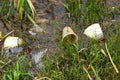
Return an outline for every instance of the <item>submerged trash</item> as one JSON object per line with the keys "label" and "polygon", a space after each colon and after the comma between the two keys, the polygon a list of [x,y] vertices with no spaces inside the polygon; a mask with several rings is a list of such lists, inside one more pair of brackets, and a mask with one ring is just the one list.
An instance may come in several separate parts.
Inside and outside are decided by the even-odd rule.
{"label": "submerged trash", "polygon": [[38,17],[35,19],[36,23],[41,24],[39,23],[44,24],[50,23],[49,22],[49,20],[44,18],[40,18]]}
{"label": "submerged trash", "polygon": [[14,48],[4,48],[4,53],[5,55],[9,53],[15,54],[21,52],[23,49],[23,47],[16,47]]}
{"label": "submerged trash", "polygon": [[31,30],[30,29],[29,33],[34,36],[37,34],[38,33],[36,33]]}
{"label": "submerged trash", "polygon": [[64,44],[68,42],[69,41],[73,43],[77,42],[78,41],[78,37],[70,27],[66,26],[63,30],[62,36],[62,40]]}
{"label": "submerged trash", "polygon": [[14,54],[17,53],[21,52],[23,49],[23,47],[16,47],[14,48],[10,48],[10,52]]}
{"label": "submerged trash", "polygon": [[85,28],[84,34],[89,37],[96,40],[100,41],[104,39],[103,33],[99,24],[97,23],[90,25],[86,30]]}
{"label": "submerged trash", "polygon": [[26,45],[25,44],[24,40],[18,37],[10,36],[9,36],[5,39],[3,47],[4,48],[4,52],[5,54],[9,52],[13,53],[17,53],[22,51],[23,50],[22,46]]}
{"label": "submerged trash", "polygon": [[40,25],[35,25],[31,28],[30,28],[29,32],[31,35],[35,35],[39,33],[44,32],[42,28],[40,27],[38,26]]}
{"label": "submerged trash", "polygon": [[42,59],[44,55],[45,52],[46,54],[47,49],[43,50],[45,51],[40,51],[37,53],[31,53],[32,57],[32,58],[34,61],[36,65],[36,67],[40,69],[41,70],[42,70],[44,66],[42,62]]}

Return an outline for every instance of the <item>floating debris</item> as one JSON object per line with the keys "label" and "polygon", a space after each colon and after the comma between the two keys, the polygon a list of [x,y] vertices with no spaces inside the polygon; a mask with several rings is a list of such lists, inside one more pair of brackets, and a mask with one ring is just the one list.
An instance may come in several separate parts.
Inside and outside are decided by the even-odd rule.
{"label": "floating debris", "polygon": [[70,27],[66,26],[63,30],[62,36],[62,40],[64,44],[68,42],[69,41],[73,42],[74,43],[78,41],[78,37]]}
{"label": "floating debris", "polygon": [[46,54],[47,49],[43,50],[45,51],[40,51],[36,53],[31,52],[32,58],[34,61],[36,65],[36,67],[40,69],[41,70],[42,70],[44,66],[43,63],[42,59],[44,55],[45,52]]}
{"label": "floating debris", "polygon": [[86,30],[85,28],[84,34],[89,37],[96,40],[100,41],[104,39],[103,33],[99,24],[97,23],[90,25]]}
{"label": "floating debris", "polygon": [[30,29],[29,33],[34,36],[37,34],[38,33],[36,33],[31,30]]}
{"label": "floating debris", "polygon": [[44,18],[38,18],[37,16],[36,21],[37,25],[38,24],[42,23],[40,24],[45,24],[49,23],[49,20]]}
{"label": "floating debris", "polygon": [[36,34],[44,32],[42,28],[38,25],[34,25],[31,29],[30,27],[29,33],[32,35],[36,35]]}
{"label": "floating debris", "polygon": [[23,49],[23,47],[16,47],[14,48],[10,48],[10,52],[14,54],[21,52]]}
{"label": "floating debris", "polygon": [[113,21],[112,20],[110,21],[106,21],[102,23],[104,27],[105,25],[106,29],[107,27],[111,27],[113,25]]}

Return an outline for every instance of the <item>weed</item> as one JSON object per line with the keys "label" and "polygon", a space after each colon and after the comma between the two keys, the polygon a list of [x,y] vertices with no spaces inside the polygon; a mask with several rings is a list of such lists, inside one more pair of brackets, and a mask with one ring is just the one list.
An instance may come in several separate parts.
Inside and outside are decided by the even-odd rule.
{"label": "weed", "polygon": [[106,12],[106,8],[105,3],[106,5],[106,0],[100,0],[102,1],[96,0],[89,0],[85,1],[79,0],[75,1],[71,0],[66,0],[65,8],[66,6],[66,8],[69,12],[70,16],[68,16],[72,19],[73,17],[76,22],[76,19],[79,24],[83,24],[87,26],[90,24],[98,22],[103,20],[104,18],[105,20]]}
{"label": "weed", "polygon": [[77,19],[81,17],[81,7],[82,9],[81,4],[81,0],[73,1],[75,0],[66,0],[66,2],[65,6],[67,10],[68,10],[70,15],[68,16],[71,17],[75,17]]}
{"label": "weed", "polygon": [[[32,22],[32,24],[36,25],[35,21],[33,19],[34,15],[36,12],[34,7],[31,1],[29,0],[9,0],[11,1],[6,0],[2,0],[2,5],[0,9],[1,18],[9,18],[9,20],[12,16],[16,16],[14,15],[16,10],[16,13],[18,10],[18,13],[17,13],[19,17],[19,18],[21,21],[26,18]],[[9,9],[6,9],[7,8]]]}
{"label": "weed", "polygon": [[26,57],[27,56],[23,56],[19,58],[18,58],[16,62],[11,62],[13,63],[7,66],[5,66],[4,71],[5,69],[5,73],[3,77],[3,80],[27,80],[33,77],[32,74],[31,74],[27,71],[29,71],[29,66],[28,61]]}
{"label": "weed", "polygon": [[[88,80],[89,78],[85,71],[84,72],[83,65],[84,65],[91,76],[92,79],[99,80],[111,79],[114,80],[114,77],[117,80],[120,76],[118,76],[113,67],[110,61],[109,60],[108,56],[104,56],[100,50],[102,49],[106,51],[104,46],[103,48],[104,43],[99,43],[93,40],[90,43],[86,49],[79,49],[78,45],[69,43],[65,46],[64,46],[61,44],[59,52],[55,55],[53,56],[55,57],[49,58],[47,57],[44,63],[45,65],[45,73],[44,70],[42,76],[46,76],[50,78],[51,79],[56,80]],[[119,70],[120,68],[120,66],[118,65],[120,61],[118,60],[120,59],[119,54],[119,47],[118,49],[119,44],[116,45],[116,42],[117,44],[119,40],[118,39],[119,29],[117,29],[116,32],[116,36],[114,36],[114,41],[112,36],[111,40],[108,43],[109,48],[111,52],[114,52],[114,54],[112,54],[112,59],[113,59],[115,63]],[[112,70],[112,74],[110,73]],[[117,25],[116,27],[118,27]]]}
{"label": "weed", "polygon": [[105,9],[106,11],[105,3],[106,5],[106,0],[100,0],[102,1],[96,0],[97,1],[91,0],[87,2],[89,3],[86,4],[87,8],[86,6],[86,11],[83,13],[85,13],[84,17],[85,16],[84,20],[89,21],[86,23],[91,23],[91,24],[102,21],[104,18],[105,20],[105,13],[106,15],[105,11],[106,13]]}

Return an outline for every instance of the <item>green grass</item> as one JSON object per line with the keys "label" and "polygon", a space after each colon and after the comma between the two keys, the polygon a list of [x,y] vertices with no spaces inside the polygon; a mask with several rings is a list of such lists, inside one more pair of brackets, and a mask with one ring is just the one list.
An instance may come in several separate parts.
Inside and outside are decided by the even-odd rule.
{"label": "green grass", "polygon": [[100,0],[102,1],[98,0],[91,0],[85,1],[79,0],[73,1],[75,0],[66,0],[66,2],[65,6],[68,11],[69,14],[68,15],[72,21],[74,21],[81,24],[82,25],[88,26],[90,24],[102,21],[103,19],[107,19],[105,18],[107,13],[105,12],[107,11],[106,4],[106,0]]}
{"label": "green grass", "polygon": [[[81,41],[77,43],[82,43],[79,48],[77,44],[69,44],[69,43],[65,46],[62,45],[62,42],[59,51],[51,58],[47,57],[45,60],[44,65],[45,63],[45,71],[43,71],[41,76],[46,76],[50,78],[52,80],[89,80],[88,74],[84,71],[83,66],[85,66],[85,67],[89,73],[92,78],[92,79],[99,80],[119,80],[119,73],[117,74],[114,68],[109,59],[109,57],[104,55],[101,51],[102,48],[105,52],[107,55],[107,52],[104,43],[100,43],[96,41],[92,40],[90,40],[90,42],[88,46],[84,48],[83,46],[85,45],[84,43],[88,44],[87,43],[87,42],[83,40],[79,40]],[[114,32],[110,30],[113,30],[113,28],[110,28],[109,31],[104,33],[105,36],[109,34],[111,34],[106,40],[108,47],[109,50],[113,60],[119,71],[120,69],[120,53],[120,48],[119,50],[120,44],[119,45],[120,40],[120,36],[119,38],[120,31],[119,26],[119,22],[115,24],[117,25],[115,26],[114,27]]]}
{"label": "green grass", "polygon": [[75,0],[77,1],[71,0],[66,0],[65,8],[66,6],[66,8],[69,12],[69,17],[73,17],[77,19],[81,17],[81,10],[82,6],[81,3],[82,5],[81,0]]}
{"label": "green grass", "polygon": [[[5,72],[4,71],[3,79],[1,80],[26,80],[34,78],[33,77],[31,73],[29,73],[30,71],[30,67],[29,63],[30,63],[26,57],[27,56],[22,56],[18,58],[17,56],[16,60],[12,61],[14,60],[12,60],[10,64],[6,64],[3,68]],[[13,57],[11,58],[13,59]]]}
{"label": "green grass", "polygon": [[[78,53],[78,49],[74,46],[73,45],[74,49],[71,49],[72,51],[69,50],[72,47],[70,46],[67,46],[68,50],[59,49],[61,50],[52,58],[46,60],[45,63],[45,71],[43,76],[47,76],[53,80],[83,80],[87,80],[89,79],[87,73],[84,71],[82,66],[84,65],[87,69],[90,64],[90,66],[88,70],[89,74],[91,75],[93,79],[98,80],[114,80],[114,79],[118,80],[120,76],[117,74],[112,65],[108,57],[109,56],[105,57],[101,51],[102,47],[106,53],[106,51],[105,48],[102,46],[100,45],[104,43],[102,43],[92,42],[90,46],[84,50]],[[120,52],[119,48],[120,44],[117,43],[119,43],[118,39],[113,37],[111,41],[112,42],[106,42],[108,43],[108,47],[111,43],[113,44],[111,48],[109,48],[110,52],[111,52],[112,58],[118,69],[119,71],[120,69],[120,65],[119,67],[120,61],[120,56],[119,52]],[[120,33],[116,33],[117,36],[114,37],[119,37],[118,34]],[[65,55],[68,54],[70,55]]]}
{"label": "green grass", "polygon": [[5,19],[12,20],[13,17],[16,17],[16,19],[21,21],[21,27],[23,25],[22,22],[27,19],[34,25],[37,25],[35,21],[34,20],[34,16],[36,12],[36,11],[31,1],[29,0],[9,0],[11,1],[7,0],[2,0],[2,4],[0,8],[0,15],[1,19]]}
{"label": "green grass", "polygon": [[96,0],[97,1],[91,0],[88,2],[87,9],[86,7],[87,10],[83,13],[87,14],[83,16],[87,16],[84,18],[87,19],[88,23],[94,24],[92,23],[101,22],[99,21],[105,18],[105,14],[106,10],[105,12],[106,8],[106,5],[105,7],[106,1],[107,0],[100,0],[102,1]]}

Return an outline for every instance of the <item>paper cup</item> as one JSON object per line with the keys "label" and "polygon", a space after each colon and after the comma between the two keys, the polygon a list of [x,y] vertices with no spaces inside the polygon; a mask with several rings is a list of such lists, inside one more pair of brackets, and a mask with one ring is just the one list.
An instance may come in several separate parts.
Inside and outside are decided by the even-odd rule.
{"label": "paper cup", "polygon": [[90,25],[86,30],[85,28],[84,34],[89,37],[96,40],[100,41],[104,39],[103,33],[99,24],[97,23]]}
{"label": "paper cup", "polygon": [[62,36],[62,40],[64,44],[67,43],[69,42],[67,41],[73,42],[71,43],[76,43],[78,41],[78,37],[70,27],[66,26],[63,30]]}
{"label": "paper cup", "polygon": [[19,47],[26,45],[25,44],[24,40],[18,37],[9,36],[5,39],[4,44],[4,48],[12,48],[20,46]]}

